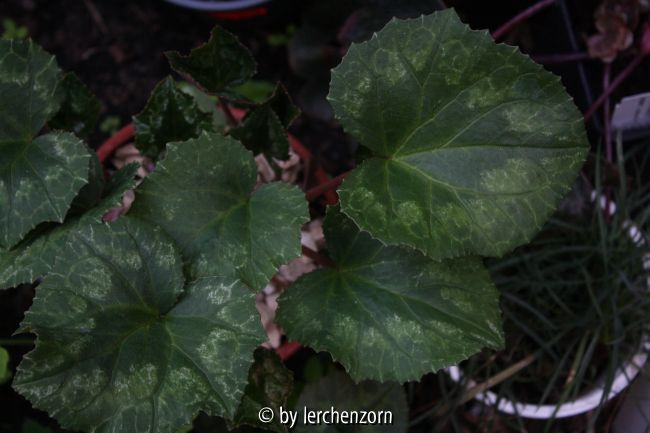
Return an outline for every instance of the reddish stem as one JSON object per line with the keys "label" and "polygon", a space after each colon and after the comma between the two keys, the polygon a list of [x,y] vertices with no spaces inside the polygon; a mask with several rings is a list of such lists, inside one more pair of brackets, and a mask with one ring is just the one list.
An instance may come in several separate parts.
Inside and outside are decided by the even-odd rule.
{"label": "reddish stem", "polygon": [[[607,162],[612,163],[613,159],[613,153],[611,137],[610,97],[608,97],[604,100],[603,111],[603,120],[604,127],[603,129],[606,158]],[[611,63],[606,63],[605,62],[603,72],[603,93],[610,87]],[[612,216],[610,212],[611,192],[610,187],[605,190],[605,220],[609,225]]]}
{"label": "reddish stem", "polygon": [[[607,161],[611,163],[613,160],[613,155],[611,135],[611,127],[610,104],[610,98],[607,97],[604,103],[603,110],[604,140],[606,153],[606,157]],[[610,86],[610,80],[611,64],[605,62],[603,72],[603,91],[605,92]]]}
{"label": "reddish stem", "polygon": [[302,254],[309,258],[319,265],[326,267],[332,268],[336,267],[336,263],[329,258],[310,248],[302,245]]}
{"label": "reddish stem", "polygon": [[341,184],[343,180],[351,171],[348,171],[333,178],[311,189],[306,192],[306,197],[309,202],[313,201],[317,198],[329,191],[333,191]]}
{"label": "reddish stem", "polygon": [[[309,149],[289,133],[289,143],[291,147],[306,164],[310,164],[310,167],[318,183],[324,183],[329,181],[329,177],[320,165],[315,161],[312,162],[313,157]],[[336,193],[330,190],[325,192],[324,194],[327,204],[336,204],[338,200]]]}
{"label": "reddish stem", "polygon": [[630,75],[648,54],[642,50],[634,58],[626,67],[623,71],[620,72],[617,76],[603,92],[586,112],[584,116],[585,122],[589,120],[600,106],[608,99],[612,92],[616,90],[621,83]]}
{"label": "reddish stem", "polygon": [[287,341],[275,350],[278,355],[282,361],[285,361],[295,354],[301,347],[300,343],[293,341]]}
{"label": "reddish stem", "polygon": [[118,148],[133,138],[134,134],[134,127],[132,123],[129,123],[114,134],[105,141],[97,150],[97,155],[102,165],[108,157]]}
{"label": "reddish stem", "polygon": [[224,113],[226,117],[228,123],[230,127],[235,127],[237,126],[239,122],[238,120],[233,113],[231,109],[223,97],[219,96],[218,95],[218,99],[220,107]]}
{"label": "reddish stem", "polygon": [[506,34],[514,27],[521,22],[542,10],[554,4],[556,0],[542,0],[525,10],[515,16],[508,21],[492,33],[492,36],[495,41],[500,40]]}

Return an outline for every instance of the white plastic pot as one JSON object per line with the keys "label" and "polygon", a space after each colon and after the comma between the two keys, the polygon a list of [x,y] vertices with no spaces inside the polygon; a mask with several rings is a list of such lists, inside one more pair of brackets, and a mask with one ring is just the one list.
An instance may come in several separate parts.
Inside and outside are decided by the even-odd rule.
{"label": "white plastic pot", "polygon": [[211,11],[230,11],[244,9],[260,5],[269,1],[270,0],[220,0],[222,1],[214,0],[165,0],[168,2],[180,6],[196,10]]}
{"label": "white plastic pot", "polygon": [[[504,398],[500,398],[493,392],[488,390],[478,394],[474,398],[484,404],[491,406],[504,413],[534,419],[546,419],[570,417],[591,411],[600,405],[612,399],[628,387],[639,373],[648,360],[648,355],[650,351],[650,338],[646,338],[639,350],[616,370],[615,375],[607,395],[603,385],[599,385],[579,396],[574,400],[559,404],[542,405],[518,402]],[[646,241],[638,227],[631,223],[626,224],[629,236],[639,246],[645,245]],[[607,209],[610,214],[616,213],[616,204],[600,196],[600,208]],[[455,365],[446,370],[453,381],[459,382],[462,375],[460,368]],[[650,256],[646,255],[644,259],[644,269],[650,270]],[[471,389],[475,385],[475,381],[470,381],[468,385]],[[597,197],[594,191],[591,198],[595,202]],[[650,276],[647,283],[650,288]]]}
{"label": "white plastic pot", "polygon": [[[648,343],[617,370],[609,391],[606,397],[604,388],[599,386],[585,393],[574,400],[558,405],[541,405],[515,402],[505,398],[500,399],[495,393],[489,390],[478,394],[475,399],[484,404],[494,407],[500,411],[508,414],[517,415],[525,418],[540,419],[560,418],[573,416],[593,410],[603,403],[613,398],[629,386],[648,359],[649,344]],[[461,370],[456,366],[446,369],[452,380],[458,382],[461,378]],[[472,387],[476,384],[471,380],[468,387]]]}

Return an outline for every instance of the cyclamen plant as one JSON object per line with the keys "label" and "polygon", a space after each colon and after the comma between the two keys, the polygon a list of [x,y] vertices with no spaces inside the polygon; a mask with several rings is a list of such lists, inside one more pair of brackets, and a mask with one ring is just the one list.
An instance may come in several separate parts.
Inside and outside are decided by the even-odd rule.
{"label": "cyclamen plant", "polygon": [[[0,287],[40,280],[35,299],[18,331],[37,334],[36,348],[24,358],[13,383],[14,388],[69,429],[96,432],[173,432],[190,423],[199,411],[228,418],[233,424],[254,423],[259,407],[281,405],[289,393],[266,394],[263,376],[290,385],[291,378],[274,355],[254,350],[266,340],[253,300],[281,265],[300,255],[300,226],[310,220],[304,195],[296,186],[278,182],[256,186],[255,152],[283,157],[288,149],[286,129],[298,113],[280,85],[266,103],[252,105],[240,126],[228,128],[169,78],[157,85],[144,111],[135,118],[137,148],[157,161],[155,170],[135,191],[135,202],[126,216],[105,224],[101,216],[119,203],[123,192],[135,187],[136,165],[126,166],[105,183],[100,162],[79,137],[92,126],[94,101],[78,79],[63,77],[53,58],[30,41],[0,41]],[[367,42],[354,45],[333,73],[329,98],[344,129],[370,154],[344,181],[339,191],[340,205],[329,207],[324,225],[328,254],[336,265],[303,276],[280,296],[277,320],[290,338],[330,354],[345,366],[353,380],[408,381],[459,362],[484,347],[499,348],[503,343],[497,293],[480,256],[499,256],[528,241],[543,225],[574,179],[588,152],[582,118],[557,78],[512,47],[495,44],[486,32],[472,31],[450,10],[411,20],[393,20]],[[236,97],[237,86],[254,76],[255,61],[235,37],[216,27],[209,42],[188,54],[167,53],[172,68],[210,96]],[[261,426],[280,431],[286,428],[276,423]]]}

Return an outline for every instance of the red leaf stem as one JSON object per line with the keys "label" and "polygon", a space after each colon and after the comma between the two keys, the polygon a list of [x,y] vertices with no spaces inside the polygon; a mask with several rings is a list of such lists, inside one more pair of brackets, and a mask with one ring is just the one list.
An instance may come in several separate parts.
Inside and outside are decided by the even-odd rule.
{"label": "red leaf stem", "polygon": [[627,77],[631,74],[647,55],[647,53],[641,50],[626,67],[624,70],[619,73],[616,77],[591,106],[584,115],[585,123],[593,116],[596,111],[609,97]]}
{"label": "red leaf stem", "polygon": [[502,39],[511,29],[521,22],[542,10],[554,4],[556,0],[542,0],[516,15],[492,33],[492,36],[495,41]]}
{"label": "red leaf stem", "polygon": [[[306,197],[309,202],[314,200],[324,194],[328,192],[332,192],[341,184],[343,180],[350,172],[348,171],[333,178],[311,189],[306,192]],[[339,200],[337,199],[335,203]]]}

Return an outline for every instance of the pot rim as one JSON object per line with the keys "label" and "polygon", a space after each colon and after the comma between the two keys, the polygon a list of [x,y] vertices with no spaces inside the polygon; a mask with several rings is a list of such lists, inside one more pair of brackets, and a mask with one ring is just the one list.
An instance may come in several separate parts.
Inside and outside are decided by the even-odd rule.
{"label": "pot rim", "polygon": [[[474,399],[486,405],[495,407],[500,411],[508,414],[521,416],[526,418],[539,419],[564,418],[581,414],[587,412],[612,399],[628,387],[641,370],[648,359],[648,353],[650,349],[650,341],[646,338],[639,351],[622,364],[617,370],[608,393],[605,397],[605,390],[603,385],[599,385],[571,401],[559,404],[551,404],[541,405],[529,403],[521,403],[505,398],[500,398],[495,392],[488,390],[477,394]],[[459,382],[462,376],[459,366],[452,366],[446,370],[453,381]],[[469,387],[473,386],[475,382],[470,380]]]}
{"label": "pot rim", "polygon": [[168,2],[180,6],[203,11],[230,11],[249,8],[251,7],[260,5],[268,2],[270,0],[244,0],[222,1],[207,0],[203,1],[199,0],[165,0]]}

